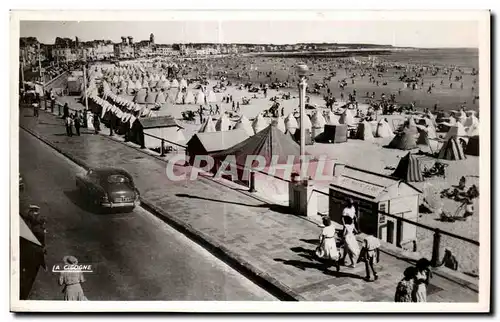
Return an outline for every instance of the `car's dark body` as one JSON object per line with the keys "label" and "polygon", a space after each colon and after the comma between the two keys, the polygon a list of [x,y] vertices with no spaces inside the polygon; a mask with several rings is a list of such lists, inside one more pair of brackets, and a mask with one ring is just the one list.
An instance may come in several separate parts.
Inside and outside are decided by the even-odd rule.
{"label": "car's dark body", "polygon": [[[129,173],[122,169],[116,168],[95,168],[90,170],[84,175],[78,175],[76,178],[76,185],[81,194],[85,196],[88,201],[95,206],[102,208],[117,208],[131,210],[139,203],[140,194],[134,184],[133,178]],[[117,182],[117,180],[123,180],[123,182]],[[110,178],[115,180],[110,181]]]}

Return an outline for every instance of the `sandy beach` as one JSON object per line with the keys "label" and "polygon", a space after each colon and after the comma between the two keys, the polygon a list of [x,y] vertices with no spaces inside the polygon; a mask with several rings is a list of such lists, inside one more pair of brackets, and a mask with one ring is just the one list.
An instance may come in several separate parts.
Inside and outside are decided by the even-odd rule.
{"label": "sandy beach", "polygon": [[[278,99],[285,116],[298,110],[299,101],[296,85],[277,90],[269,89],[266,96],[262,92],[252,93],[238,85],[250,82],[257,86],[263,83],[269,84],[274,81],[296,83],[297,77],[293,67],[299,60],[308,64],[311,74],[308,80],[310,89],[317,83],[325,83],[319,94],[308,94],[311,104],[320,112],[327,111],[323,97],[329,90],[337,100],[333,110],[341,111],[349,93],[356,89],[360,111],[366,111],[370,98],[365,95],[375,93],[376,101],[383,94],[395,94],[397,105],[414,103],[416,111],[434,110],[436,103],[442,111],[459,110],[461,106],[468,110],[478,111],[478,100],[473,100],[478,90],[477,75],[471,75],[472,68],[477,69],[477,52],[465,51],[457,53],[428,51],[398,52],[380,57],[355,57],[344,59],[304,58],[276,58],[248,56],[247,57],[210,59],[197,61],[180,61],[181,71],[185,78],[194,78],[200,75],[206,75],[209,83],[206,88],[211,88],[219,82],[220,74],[225,76],[233,83],[221,93],[215,93],[217,102],[205,105],[206,109],[220,107],[221,113],[232,111],[232,103],[222,103],[223,96],[231,95],[234,102],[240,102],[240,114],[252,120],[272,105],[270,98],[290,93],[291,99]],[[383,148],[392,138],[376,138],[372,141],[352,140],[338,144],[315,143],[306,148],[307,152],[315,156],[325,155],[329,159],[390,176],[400,159],[409,151]],[[435,208],[441,208],[452,215],[456,213],[461,203],[438,197],[441,191],[458,184],[460,177],[466,176],[467,188],[474,184],[479,187],[479,157],[468,156],[465,160],[455,161],[439,160],[447,164],[446,179],[435,177],[414,184],[423,191],[423,197]],[[475,214],[464,221],[441,222],[437,213],[421,214],[418,219],[420,223],[475,240],[479,239],[479,201],[475,200]],[[199,110],[199,104],[174,104],[178,89],[171,88],[165,91],[168,95],[167,102],[152,115],[173,115],[184,127],[185,144],[200,128],[198,113],[193,121],[182,120],[182,112]],[[442,248],[449,248],[457,258],[460,271],[478,275],[479,256],[478,247],[449,237],[443,236]],[[427,69],[423,76],[423,87],[419,81],[418,89],[409,89],[399,79],[404,72],[410,75],[420,72],[418,68],[410,69],[403,66],[419,66]],[[418,228],[418,252],[430,259],[432,246],[432,231]],[[409,115],[382,115],[379,111],[378,119],[386,118],[394,131]],[[436,152],[441,146],[442,142],[432,141],[431,146],[433,151],[427,146],[418,146],[422,152]],[[319,212],[326,212],[328,205],[327,196],[318,196]],[[424,166],[430,167],[437,160],[423,155],[420,159]],[[282,202],[284,194],[265,192],[266,196]],[[379,64],[387,66],[384,72],[378,73],[370,69]],[[189,92],[197,93],[196,82],[187,87]],[[337,75],[327,81],[323,79],[334,69]],[[342,90],[338,86],[340,80],[346,80],[347,86]],[[249,106],[241,103],[243,97],[251,99]],[[327,184],[316,187],[320,191],[327,191]],[[451,74],[443,72],[452,67],[458,69]],[[435,75],[428,71],[432,68],[440,68]],[[132,101],[134,95],[120,95]],[[150,68],[150,72],[162,72],[157,68]],[[370,81],[369,73],[374,74],[374,80]],[[315,110],[306,110],[310,116]],[[214,122],[220,115],[213,115]],[[459,74],[462,79],[454,80]],[[238,118],[232,118],[233,125]],[[344,92],[344,99],[339,98]]]}

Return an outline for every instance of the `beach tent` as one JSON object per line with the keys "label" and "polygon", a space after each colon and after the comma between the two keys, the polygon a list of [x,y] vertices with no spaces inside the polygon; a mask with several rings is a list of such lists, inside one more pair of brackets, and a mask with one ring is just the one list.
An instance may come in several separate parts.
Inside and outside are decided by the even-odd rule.
{"label": "beach tent", "polygon": [[244,166],[246,162],[247,156],[262,156],[266,161],[266,166],[269,166],[274,155],[277,164],[283,164],[289,162],[288,157],[293,156],[294,163],[299,163],[300,159],[300,147],[290,136],[283,133],[273,125],[269,125],[265,129],[236,145],[220,153],[215,154],[214,159],[223,160],[228,156],[235,156],[236,162],[237,165]]}
{"label": "beach tent", "polygon": [[183,78],[179,83],[179,87],[182,88],[187,88],[188,86],[186,79]]}
{"label": "beach tent", "polygon": [[216,132],[215,124],[213,122],[211,116],[209,116],[202,125],[198,131],[198,133],[215,132]]}
{"label": "beach tent", "polygon": [[216,132],[217,131],[227,131],[230,129],[231,123],[229,119],[226,114],[222,114],[220,118],[217,121],[215,125]]}
{"label": "beach tent", "polygon": [[376,135],[374,136],[384,138],[390,137],[394,135],[390,126],[386,120],[385,119],[381,119],[378,123],[376,127]]}
{"label": "beach tent", "polygon": [[390,148],[404,150],[408,150],[412,149],[417,148],[417,145],[415,136],[409,129],[405,129],[397,134],[391,141],[388,145],[387,147]]}
{"label": "beach tent", "polygon": [[142,82],[142,88],[148,88],[149,84],[146,78],[144,78]]}
{"label": "beach tent", "polygon": [[467,135],[470,137],[479,135],[479,124],[476,124],[466,129]]}
{"label": "beach tent", "polygon": [[479,125],[479,119],[473,114],[471,114],[466,120],[464,123],[464,127],[470,127],[475,125]]}
{"label": "beach tent", "polygon": [[216,131],[212,132],[196,133],[187,143],[186,153],[189,157],[190,164],[192,165],[197,155],[211,155],[226,150],[248,138],[248,134],[243,130],[232,130],[223,132]]}
{"label": "beach tent", "polygon": [[184,93],[179,89],[176,95],[175,102],[175,104],[182,104],[183,102]]}
{"label": "beach tent", "polygon": [[254,135],[255,133],[251,123],[246,116],[243,115],[237,122],[234,127],[234,129],[242,129],[250,136]]}
{"label": "beach tent", "polygon": [[210,103],[215,103],[216,101],[216,96],[213,90],[210,90],[207,95],[207,102]]}
{"label": "beach tent", "polygon": [[[304,120],[304,125],[305,129],[311,131],[312,127],[312,124],[310,119],[308,115],[306,113]],[[298,125],[298,128],[300,128],[301,122],[300,118],[299,116],[296,120]]]}
{"label": "beach tent", "polygon": [[419,128],[419,136],[416,142],[418,146],[419,145],[423,145],[428,146],[430,145],[429,135],[428,134],[428,130],[425,128]]}
{"label": "beach tent", "polygon": [[185,94],[185,98],[184,99],[186,104],[194,104],[195,102],[195,98],[192,91],[188,90]]}
{"label": "beach tent", "polygon": [[326,121],[322,114],[317,109],[313,114],[311,120],[313,131],[316,133],[313,133],[314,137],[315,137],[324,131],[324,127],[326,123]]}
{"label": "beach tent", "polygon": [[150,80],[148,86],[149,84],[149,88],[156,88],[158,83],[158,81],[152,80]]}
{"label": "beach tent", "polygon": [[205,95],[201,90],[197,93],[196,97],[196,101],[195,104],[205,104]]}
{"label": "beach tent", "polygon": [[420,182],[424,181],[424,179],[421,170],[420,162],[418,158],[414,155],[408,152],[408,154],[401,159],[396,169],[392,175],[394,177],[401,179],[406,182]]}
{"label": "beach tent", "polygon": [[438,157],[439,159],[454,160],[460,160],[465,159],[465,155],[463,151],[462,146],[455,137],[450,137],[444,144],[439,152]]}
{"label": "beach tent", "polygon": [[135,84],[135,88],[137,89],[141,89],[142,88],[142,84],[140,80],[137,80]]}
{"label": "beach tent", "polygon": [[327,124],[334,125],[339,125],[339,116],[335,115],[332,111],[328,111],[326,115],[326,116],[325,120]]}
{"label": "beach tent", "polygon": [[466,113],[462,110],[461,110],[457,117],[456,117],[458,122],[464,125],[467,119],[467,117]]}
{"label": "beach tent", "polygon": [[284,118],[280,116],[275,120],[273,122],[274,125],[280,130],[284,133],[286,132],[286,128]]}
{"label": "beach tent", "polygon": [[165,103],[167,98],[166,97],[165,93],[162,91],[161,91],[157,94],[155,102],[157,104],[163,104]]}
{"label": "beach tent", "polygon": [[147,94],[145,91],[140,91],[134,96],[133,101],[134,103],[143,104],[147,103],[146,102],[146,98]]}
{"label": "beach tent", "polygon": [[156,100],[157,93],[155,93],[151,91],[149,91],[145,99],[146,103],[149,104],[153,104],[157,101]]}
{"label": "beach tent", "polygon": [[285,126],[287,131],[293,136],[296,131],[298,128],[298,123],[296,119],[293,114],[294,113],[290,113],[285,119]]}
{"label": "beach tent", "polygon": [[355,125],[355,121],[353,116],[350,110],[349,109],[345,109],[345,110],[340,117],[339,122],[340,124],[344,124],[350,126]]}
{"label": "beach tent", "polygon": [[171,83],[170,82],[170,87],[175,88],[179,88],[179,81],[178,83],[177,79],[173,79]]}
{"label": "beach tent", "polygon": [[374,138],[372,129],[370,123],[366,121],[361,121],[363,122],[358,123],[357,129],[355,137],[356,139],[365,140],[373,140]]}
{"label": "beach tent", "polygon": [[408,133],[417,134],[418,132],[417,125],[413,116],[411,116],[406,120],[404,128],[410,132]]}
{"label": "beach tent", "polygon": [[468,155],[479,156],[479,147],[480,145],[479,136],[477,135],[475,136],[470,137],[465,150],[465,154]]}
{"label": "beach tent", "polygon": [[465,127],[460,123],[456,123],[456,125],[450,127],[450,128],[445,137],[445,141],[446,140],[452,137],[465,137],[467,136],[467,132],[465,131]]}
{"label": "beach tent", "polygon": [[252,127],[255,133],[257,133],[263,130],[269,126],[269,125],[265,118],[260,114],[259,113],[252,123]]}

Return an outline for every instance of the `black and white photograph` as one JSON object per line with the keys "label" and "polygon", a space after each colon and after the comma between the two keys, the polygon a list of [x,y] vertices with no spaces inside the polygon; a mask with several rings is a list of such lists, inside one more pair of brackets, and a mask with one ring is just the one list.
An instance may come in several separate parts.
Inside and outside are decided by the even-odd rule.
{"label": "black and white photograph", "polygon": [[[356,311],[360,312],[397,311],[485,312],[490,310],[490,11],[436,11],[264,12],[257,15],[241,12],[109,12],[12,11],[11,16],[11,260],[11,311],[140,311],[147,307],[161,310],[211,311],[224,306],[224,311],[277,311],[291,308],[307,312]],[[184,303],[175,308],[168,303]]]}

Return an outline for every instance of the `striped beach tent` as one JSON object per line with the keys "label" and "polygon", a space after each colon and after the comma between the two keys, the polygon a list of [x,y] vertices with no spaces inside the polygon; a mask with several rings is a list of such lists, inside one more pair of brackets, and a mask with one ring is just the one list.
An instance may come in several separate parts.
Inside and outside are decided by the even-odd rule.
{"label": "striped beach tent", "polygon": [[420,182],[424,181],[419,160],[417,157],[409,152],[408,154],[401,159],[397,167],[392,176],[403,180],[407,182]]}
{"label": "striped beach tent", "polygon": [[255,133],[251,123],[246,116],[243,115],[237,122],[234,127],[234,129],[242,129],[250,136],[254,135]]}
{"label": "striped beach tent", "polygon": [[269,125],[265,118],[261,115],[263,114],[258,114],[257,116],[252,123],[252,127],[255,133],[257,133],[263,130],[269,126]]}
{"label": "striped beach tent", "polygon": [[357,139],[364,140],[373,140],[374,138],[372,128],[370,123],[365,120],[359,123],[358,124],[355,138]]}
{"label": "striped beach tent", "polygon": [[293,135],[296,131],[298,127],[298,124],[296,119],[293,114],[294,113],[290,113],[285,119],[285,123],[286,131],[292,134],[290,135]]}
{"label": "striped beach tent", "polygon": [[462,160],[466,158],[464,152],[462,148],[462,146],[455,137],[450,137],[441,148],[438,155],[438,159],[453,160]]}
{"label": "striped beach tent", "polygon": [[215,132],[216,132],[215,125],[212,120],[211,116],[210,115],[202,125],[198,131],[198,133]]}
{"label": "striped beach tent", "polygon": [[397,134],[391,141],[387,147],[390,148],[398,149],[403,150],[408,150],[412,149],[417,148],[417,144],[415,136],[410,129],[405,129]]}
{"label": "striped beach tent", "polygon": [[215,125],[216,132],[217,131],[228,131],[231,124],[230,120],[229,119],[226,114],[222,114],[222,115],[217,121]]}
{"label": "striped beach tent", "polygon": [[188,90],[185,95],[185,97],[184,99],[186,104],[193,104],[195,103],[195,99],[194,95],[192,91]]}

